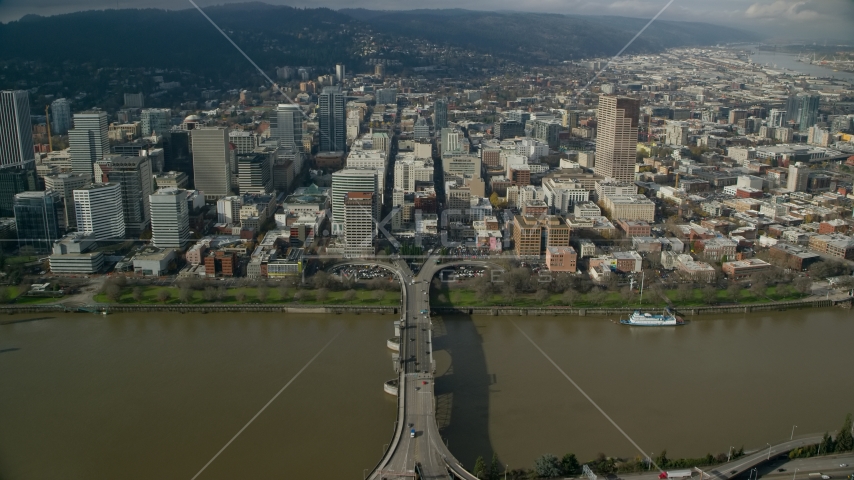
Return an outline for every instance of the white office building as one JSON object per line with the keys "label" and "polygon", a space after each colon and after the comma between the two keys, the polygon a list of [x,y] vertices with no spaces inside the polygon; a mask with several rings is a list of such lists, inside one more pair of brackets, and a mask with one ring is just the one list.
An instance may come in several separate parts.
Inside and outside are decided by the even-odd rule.
{"label": "white office building", "polygon": [[123,239],[125,235],[125,224],[122,203],[122,195],[121,186],[117,183],[105,183],[101,184],[95,184],[73,191],[78,232],[85,235],[91,235],[95,240]]}
{"label": "white office building", "polygon": [[358,258],[373,255],[374,251],[373,243],[376,225],[373,214],[375,199],[375,195],[370,192],[348,192],[344,199],[344,253],[347,258]]}
{"label": "white office building", "polygon": [[433,181],[434,175],[434,165],[431,160],[414,158],[414,154],[399,154],[395,162],[394,169],[394,188],[399,189],[406,193],[414,193],[416,182],[428,182]]}
{"label": "white office building", "polygon": [[106,112],[100,111],[92,111],[74,114],[74,128],[69,131],[69,140],[72,170],[73,172],[84,176],[90,179],[93,178],[93,165],[110,153],[108,130],[108,121]]}
{"label": "white office building", "polygon": [[[345,215],[344,210],[344,203],[347,193],[352,192],[366,192],[376,194],[378,193],[378,186],[377,171],[373,169],[356,169],[346,168],[332,174],[332,231],[333,235],[342,235],[343,231]],[[378,219],[380,215],[381,203],[374,201],[374,216]]]}
{"label": "white office building", "polygon": [[182,249],[189,240],[189,217],[188,204],[186,198],[186,189],[165,188],[158,191],[148,197],[151,211],[152,241],[157,248],[175,248]]}

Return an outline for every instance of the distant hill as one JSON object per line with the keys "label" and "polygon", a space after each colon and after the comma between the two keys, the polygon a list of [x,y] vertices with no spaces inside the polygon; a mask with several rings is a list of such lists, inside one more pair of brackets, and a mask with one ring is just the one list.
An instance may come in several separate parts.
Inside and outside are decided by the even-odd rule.
{"label": "distant hill", "polygon": [[[244,3],[205,8],[206,12],[263,68],[269,71],[280,65],[302,65],[328,68],[339,62],[354,68],[364,61],[357,53],[357,37],[369,30],[383,39],[387,46],[404,45],[413,38],[468,49],[502,59],[528,64],[615,54],[646,22],[642,19],[505,12],[487,12],[460,10],[373,11],[360,9],[335,11],[323,8],[295,8],[257,3]],[[196,10],[127,9],[83,12],[47,17],[30,15],[18,21],[0,25],[0,61],[39,61],[55,65],[67,62],[105,67],[175,68],[206,75],[213,83],[217,78],[232,77],[232,69],[246,70],[246,61]],[[751,33],[709,24],[657,21],[635,43],[630,52],[653,52],[670,47],[753,40]]]}
{"label": "distant hill", "polygon": [[[567,15],[514,12],[489,12],[454,9],[438,10],[376,11],[361,9],[338,10],[355,19],[366,22],[384,32],[425,39],[438,43],[445,43],[527,63],[545,60],[562,60],[615,55],[649,20],[628,17]],[[704,23],[657,20],[633,44],[627,52],[655,52],[667,48],[696,45],[710,45],[727,42],[757,40],[756,35],[741,30]]]}

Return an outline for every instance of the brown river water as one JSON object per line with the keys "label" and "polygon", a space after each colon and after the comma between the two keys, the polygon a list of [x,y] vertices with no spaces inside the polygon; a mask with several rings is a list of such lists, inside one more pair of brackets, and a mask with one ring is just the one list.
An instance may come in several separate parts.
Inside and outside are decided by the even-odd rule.
{"label": "brown river water", "polygon": [[[136,313],[99,316],[89,314],[0,316],[0,479],[192,479],[280,390],[281,394],[198,476],[198,480],[234,478],[359,478],[378,461],[395,423],[395,400],[382,392],[382,382],[395,376],[385,340],[393,334],[392,315],[351,315],[161,314]],[[794,424],[796,435],[837,429],[847,412],[854,412],[854,379],[851,356],[854,325],[850,311],[837,308],[699,318],[679,328],[645,328],[618,326],[603,318],[445,316],[436,321],[438,419],[452,452],[469,468],[479,454],[489,459],[494,451],[509,468],[529,467],[540,454],[575,452],[582,461],[602,452],[623,457],[638,454],[633,445],[587,400],[521,332],[525,333],[645,451],[656,454],[666,447],[669,458],[724,452],[731,446],[751,448],[788,439]]]}

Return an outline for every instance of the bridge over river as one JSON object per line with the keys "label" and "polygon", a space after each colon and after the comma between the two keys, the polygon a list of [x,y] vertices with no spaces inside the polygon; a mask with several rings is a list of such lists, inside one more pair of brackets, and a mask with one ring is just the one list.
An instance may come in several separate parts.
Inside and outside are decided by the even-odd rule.
{"label": "bridge over river", "polygon": [[[441,438],[436,420],[434,382],[435,365],[432,346],[432,326],[429,301],[430,283],[436,273],[445,268],[462,265],[502,268],[489,262],[476,260],[461,260],[437,264],[438,255],[430,256],[418,275],[414,275],[405,261],[398,258],[392,265],[361,261],[345,262],[350,265],[371,265],[384,267],[394,272],[402,286],[402,305],[401,318],[397,325],[400,334],[398,377],[396,383],[398,402],[398,415],[392,440],[379,463],[366,478],[384,480],[413,478],[426,479],[450,479],[478,480],[475,476],[466,470],[455,458]],[[792,449],[821,442],[821,435],[809,435],[765,448],[718,466],[702,470],[701,478],[717,480],[728,480]],[[634,480],[657,480],[658,472],[629,476]]]}

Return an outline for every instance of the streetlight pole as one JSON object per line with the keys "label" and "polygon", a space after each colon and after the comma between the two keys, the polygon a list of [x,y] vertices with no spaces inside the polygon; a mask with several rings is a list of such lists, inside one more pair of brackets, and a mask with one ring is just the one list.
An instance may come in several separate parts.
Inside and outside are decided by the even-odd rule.
{"label": "streetlight pole", "polygon": [[728,463],[731,459],[731,457],[733,446],[730,446],[728,454],[727,461]]}
{"label": "streetlight pole", "polygon": [[[767,460],[770,460],[771,449],[771,445],[772,444],[768,443],[769,449],[768,453]],[[757,474],[758,476],[758,473]]]}
{"label": "streetlight pole", "polygon": [[504,480],[508,479],[507,478],[507,473],[509,466],[509,464],[507,464],[505,465],[505,469]]}
{"label": "streetlight pole", "polygon": [[793,480],[795,480],[796,476],[797,473],[799,469],[796,469],[793,475]]}
{"label": "streetlight pole", "polygon": [[792,429],[792,434],[791,432],[790,440],[794,439],[793,438],[794,431],[797,427],[797,425],[794,425]]}

